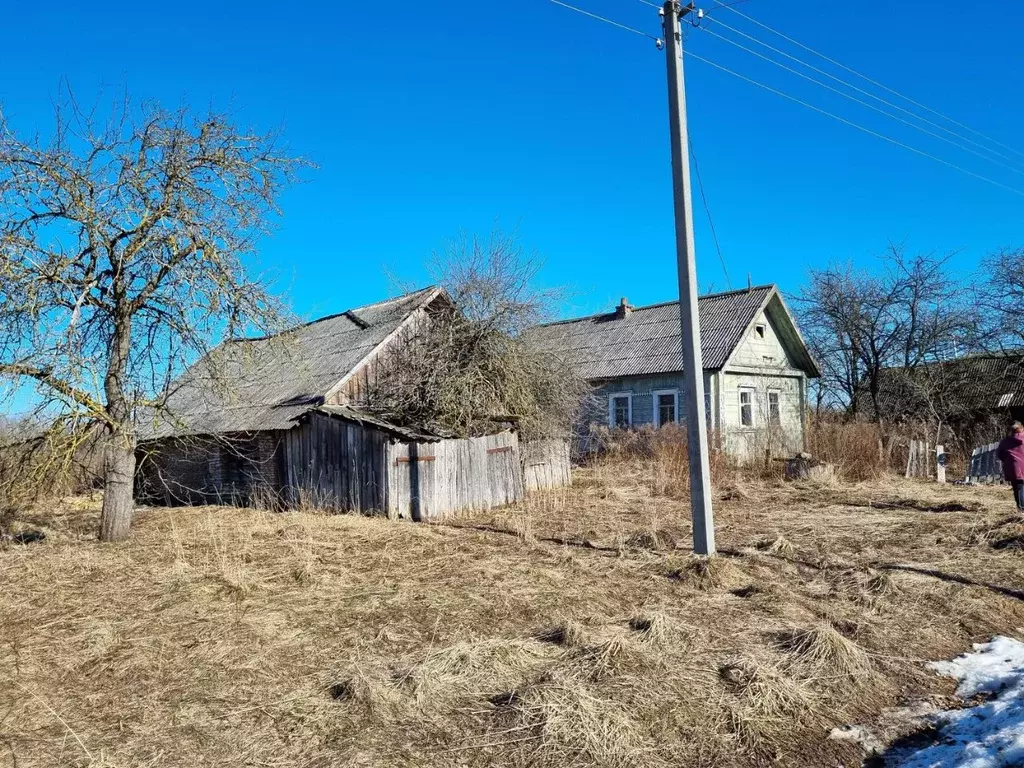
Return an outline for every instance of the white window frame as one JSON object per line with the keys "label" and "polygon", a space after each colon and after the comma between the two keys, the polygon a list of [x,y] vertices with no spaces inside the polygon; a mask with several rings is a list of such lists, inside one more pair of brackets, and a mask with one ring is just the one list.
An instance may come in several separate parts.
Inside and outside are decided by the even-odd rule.
{"label": "white window frame", "polygon": [[633,426],[633,411],[632,407],[633,401],[633,396],[632,392],[615,392],[609,393],[608,416],[609,428],[614,429],[618,427],[615,420],[615,399],[623,397],[627,398],[628,403],[627,410],[628,414],[627,427]]}
{"label": "white window frame", "polygon": [[[739,424],[741,428],[751,429],[756,428],[756,389],[753,387],[740,387],[738,391]],[[750,424],[744,423],[743,410],[744,406],[743,397],[744,394],[748,394],[750,399],[748,404],[750,411]]]}
{"label": "white window frame", "polygon": [[759,322],[755,324],[755,332],[759,339],[765,339],[767,335],[767,324],[763,322]]}
{"label": "white window frame", "polygon": [[[767,417],[768,427],[782,427],[782,401],[781,390],[777,388],[769,388],[766,393]],[[778,420],[775,422],[772,421],[772,405],[771,400],[773,394],[776,398],[778,412]]]}
{"label": "white window frame", "polygon": [[653,418],[653,422],[656,427],[664,426],[664,423],[660,421],[660,407],[659,400],[662,395],[672,395],[674,399],[674,413],[672,423],[679,423],[679,389],[664,389],[652,391]]}

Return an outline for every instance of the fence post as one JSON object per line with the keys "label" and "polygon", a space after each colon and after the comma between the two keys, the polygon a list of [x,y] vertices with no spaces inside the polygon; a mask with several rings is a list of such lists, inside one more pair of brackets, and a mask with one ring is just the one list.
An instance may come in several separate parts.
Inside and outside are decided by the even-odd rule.
{"label": "fence post", "polygon": [[909,444],[908,460],[905,475],[906,478],[927,478],[931,476],[930,461],[930,446],[926,441],[910,439]]}
{"label": "fence post", "polygon": [[936,479],[938,483],[942,484],[946,483],[946,456],[944,450],[944,446],[940,444],[941,445],[936,445]]}

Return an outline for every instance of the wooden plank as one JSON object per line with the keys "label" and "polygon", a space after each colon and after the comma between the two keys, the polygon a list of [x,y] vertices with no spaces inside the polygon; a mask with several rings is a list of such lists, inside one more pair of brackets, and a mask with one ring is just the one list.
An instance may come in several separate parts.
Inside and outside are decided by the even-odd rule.
{"label": "wooden plank", "polygon": [[347,512],[352,510],[347,501],[351,485],[351,478],[349,464],[350,455],[349,434],[354,425],[346,422],[325,416],[323,420],[325,424],[325,431],[324,438],[330,445],[330,474],[332,478],[331,501],[331,508],[338,512]]}

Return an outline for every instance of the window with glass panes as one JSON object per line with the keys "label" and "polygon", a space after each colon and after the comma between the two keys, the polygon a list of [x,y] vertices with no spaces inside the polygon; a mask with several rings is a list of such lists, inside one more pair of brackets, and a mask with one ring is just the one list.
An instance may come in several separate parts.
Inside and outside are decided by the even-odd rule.
{"label": "window with glass panes", "polygon": [[753,409],[754,389],[741,389],[739,393],[740,411],[740,416],[741,426],[746,427],[750,427],[754,426],[754,416]]}
{"label": "window with glass panes", "polygon": [[678,393],[674,391],[654,392],[655,404],[655,411],[656,425],[660,426],[671,423],[675,423],[678,419]]}
{"label": "window with glass panes", "polygon": [[781,426],[781,418],[780,395],[779,391],[768,391],[768,413],[770,426]]}
{"label": "window with glass panes", "polygon": [[610,405],[611,426],[620,428],[630,426],[631,422],[631,408],[630,397],[626,395],[611,396]]}

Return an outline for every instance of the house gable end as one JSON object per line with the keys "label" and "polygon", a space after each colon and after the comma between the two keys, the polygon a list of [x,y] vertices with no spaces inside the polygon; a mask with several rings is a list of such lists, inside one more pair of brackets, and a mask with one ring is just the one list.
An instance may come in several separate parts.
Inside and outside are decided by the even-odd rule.
{"label": "house gable end", "polygon": [[435,304],[445,303],[451,306],[452,302],[444,288],[436,288],[431,290],[385,338],[369,352],[323,395],[322,402],[328,405],[343,405],[352,400],[358,393],[362,382],[366,380],[375,361],[392,346],[401,335],[425,320],[430,307]]}
{"label": "house gable end", "polygon": [[726,369],[735,367],[800,370],[810,378],[818,378],[820,372],[789,310],[777,290],[773,290],[766,298],[760,310],[756,312],[722,367]]}

